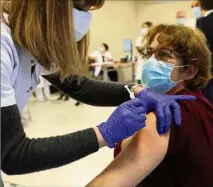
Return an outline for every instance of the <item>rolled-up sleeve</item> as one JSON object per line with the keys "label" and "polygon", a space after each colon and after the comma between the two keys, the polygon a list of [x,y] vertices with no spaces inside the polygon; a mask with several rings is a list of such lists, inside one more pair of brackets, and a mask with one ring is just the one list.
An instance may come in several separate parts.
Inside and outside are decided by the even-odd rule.
{"label": "rolled-up sleeve", "polygon": [[11,57],[9,45],[4,44],[4,40],[1,40],[1,107],[11,106],[12,105],[16,104],[15,94],[11,84],[11,78],[13,69],[13,65]]}

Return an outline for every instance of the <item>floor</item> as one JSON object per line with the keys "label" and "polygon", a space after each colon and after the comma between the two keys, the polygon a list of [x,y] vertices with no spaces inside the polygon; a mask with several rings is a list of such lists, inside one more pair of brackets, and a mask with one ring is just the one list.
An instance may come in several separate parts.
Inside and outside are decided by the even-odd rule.
{"label": "floor", "polygon": [[[50,101],[46,101],[41,103],[32,98],[29,103],[29,108],[31,113],[32,119],[31,123],[25,128],[26,135],[34,138],[43,137],[47,137],[51,136],[60,135],[95,126],[107,119],[114,109],[115,108],[104,108],[92,107],[84,104],[77,107],[75,105],[75,100],[63,101],[56,101],[57,95],[52,96]],[[54,187],[69,187],[79,187],[84,186],[102,171],[110,162],[113,158],[113,151],[108,148],[103,148],[98,152],[83,159],[74,163],[70,164],[60,168],[37,173],[19,176],[7,176],[3,174],[3,181],[8,182],[15,183],[25,187]]]}

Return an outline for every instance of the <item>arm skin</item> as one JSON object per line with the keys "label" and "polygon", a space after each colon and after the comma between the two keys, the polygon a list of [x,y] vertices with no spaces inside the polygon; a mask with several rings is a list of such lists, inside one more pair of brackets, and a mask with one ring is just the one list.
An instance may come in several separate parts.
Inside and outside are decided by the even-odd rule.
{"label": "arm skin", "polygon": [[131,139],[127,139],[121,147],[126,147],[112,162],[104,171],[91,182],[86,187],[97,187],[95,186],[102,187],[132,187],[137,185],[157,167],[164,158],[167,152],[169,141],[170,133],[166,134],[165,136],[161,136],[157,133],[156,128],[156,118],[154,114],[150,113],[147,119],[147,123],[146,127],[134,135]]}

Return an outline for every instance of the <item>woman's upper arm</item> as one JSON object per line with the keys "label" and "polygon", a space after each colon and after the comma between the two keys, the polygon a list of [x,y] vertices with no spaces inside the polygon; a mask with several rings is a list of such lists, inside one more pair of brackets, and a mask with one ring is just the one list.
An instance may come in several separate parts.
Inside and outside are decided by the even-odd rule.
{"label": "woman's upper arm", "polygon": [[134,147],[137,154],[142,154],[142,152],[146,151],[146,154],[152,153],[150,154],[157,153],[162,153],[165,155],[167,151],[169,142],[170,132],[164,135],[163,136],[158,134],[156,124],[157,126],[157,122],[156,117],[154,113],[151,113],[147,115],[146,127],[138,132],[139,133],[136,133],[129,146],[130,146]]}
{"label": "woman's upper arm", "polygon": [[147,115],[146,127],[135,134],[134,137],[129,138],[123,141],[122,144],[121,148],[122,150],[126,148],[128,145],[132,147],[137,154],[140,154],[140,152],[145,152],[141,149],[143,148],[144,149],[146,147],[149,149],[146,151],[154,152],[152,151],[162,152],[166,153],[168,146],[170,133],[167,134],[163,136],[159,135],[157,131],[156,124],[156,117],[154,113],[151,113]]}
{"label": "woman's upper arm", "polygon": [[162,136],[158,134],[156,126],[157,125],[155,113],[151,113],[147,116],[146,127],[137,133],[136,133],[132,139],[129,143],[126,149],[121,153],[121,157],[125,157],[129,155],[135,158],[132,164],[133,165],[137,166],[138,171],[139,175],[138,175],[141,181],[155,169],[160,163],[164,158],[167,152],[168,147],[169,143],[170,132]]}
{"label": "woman's upper arm", "polygon": [[168,148],[170,134],[169,133],[161,137],[157,132],[156,127],[156,116],[152,113],[147,116],[147,120],[146,127],[134,135],[127,146],[113,161],[99,176],[88,185],[88,187],[97,186],[105,187],[109,186],[114,187],[130,187],[135,186],[141,182],[147,176],[158,166],[165,156]]}
{"label": "woman's upper arm", "polygon": [[1,107],[11,106],[12,105],[16,104],[14,89],[12,87],[11,82],[11,78],[13,70],[12,55],[12,51],[11,47],[10,42],[5,36],[1,36]]}

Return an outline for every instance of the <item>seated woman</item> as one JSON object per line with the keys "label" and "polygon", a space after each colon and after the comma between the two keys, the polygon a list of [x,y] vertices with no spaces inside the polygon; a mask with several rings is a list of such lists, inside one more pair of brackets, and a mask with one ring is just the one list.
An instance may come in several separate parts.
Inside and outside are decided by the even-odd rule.
{"label": "seated woman", "polygon": [[[99,50],[100,50],[104,62],[114,62],[114,60],[109,48],[108,44],[104,43],[102,43]],[[118,74],[116,70],[117,69],[115,69],[112,67],[110,67],[108,72],[108,77],[109,77],[111,81],[116,82],[118,82]]]}
{"label": "seated woman", "polygon": [[[111,62],[113,65],[114,61],[112,55],[109,49],[109,47],[106,43],[102,43],[100,46],[99,50],[97,50],[91,53],[88,59],[88,60],[90,64],[97,63],[99,64],[94,66],[96,67],[94,68],[93,65],[91,67],[92,71],[94,69],[94,75],[96,77],[102,74],[102,64],[105,62]],[[117,82],[118,81],[118,77],[117,72],[113,67],[107,68],[111,71],[108,72],[108,77],[109,77],[111,81]]]}
{"label": "seated woman", "polygon": [[[141,27],[141,32],[136,41],[136,49],[137,51],[141,49],[141,46],[144,40],[143,39],[148,32],[149,30],[153,25],[153,23],[149,21],[145,22],[144,22]],[[139,83],[137,84],[141,84],[141,80],[142,68],[141,68],[144,62],[144,59],[142,59],[140,54],[141,53],[137,52],[137,61],[135,65],[135,80]]]}
{"label": "seated woman", "polygon": [[95,179],[87,186],[112,187],[133,187],[138,185],[144,187],[213,187],[213,107],[204,97],[201,92],[201,88],[207,83],[210,76],[211,53],[207,47],[204,35],[199,31],[184,26],[174,25],[158,25],[151,29],[146,37],[146,44],[145,48],[141,50],[142,56],[148,58],[143,68],[142,83],[147,87],[160,93],[193,95],[197,97],[197,101],[181,101],[180,104],[182,116],[182,122],[180,127],[176,127],[172,125],[168,133],[162,136],[159,135],[156,129],[156,117],[154,113],[149,113],[147,116],[146,127],[134,135],[133,137],[126,140],[116,146],[115,153],[116,157],[110,165]]}

